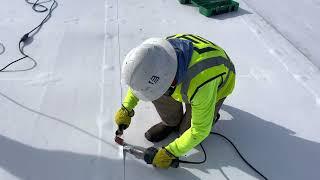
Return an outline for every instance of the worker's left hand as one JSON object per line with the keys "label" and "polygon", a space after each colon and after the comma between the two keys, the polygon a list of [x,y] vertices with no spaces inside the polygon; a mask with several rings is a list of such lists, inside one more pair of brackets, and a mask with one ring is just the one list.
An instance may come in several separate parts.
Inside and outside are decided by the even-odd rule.
{"label": "worker's left hand", "polygon": [[163,148],[159,150],[156,154],[154,158],[152,163],[155,167],[162,168],[167,168],[165,169],[169,168],[172,163],[173,160],[176,159],[177,159],[174,155],[164,148]]}

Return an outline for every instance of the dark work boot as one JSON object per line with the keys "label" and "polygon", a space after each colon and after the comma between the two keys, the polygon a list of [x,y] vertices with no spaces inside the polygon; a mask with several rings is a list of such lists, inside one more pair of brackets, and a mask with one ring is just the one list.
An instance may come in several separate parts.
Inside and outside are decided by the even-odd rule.
{"label": "dark work boot", "polygon": [[158,142],[164,139],[169,136],[169,134],[173,132],[176,128],[177,127],[173,127],[167,126],[161,122],[151,127],[145,134],[145,138],[151,142]]}

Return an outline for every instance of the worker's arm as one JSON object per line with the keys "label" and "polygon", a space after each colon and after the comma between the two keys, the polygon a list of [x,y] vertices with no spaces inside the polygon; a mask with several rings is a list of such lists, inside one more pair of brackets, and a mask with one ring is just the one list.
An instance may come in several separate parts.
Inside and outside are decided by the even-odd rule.
{"label": "worker's arm", "polygon": [[134,115],[134,113],[133,109],[137,104],[139,100],[132,92],[132,91],[129,87],[129,89],[125,98],[122,103],[122,107],[116,112],[115,117],[115,121],[118,126],[119,129],[124,129],[128,128],[131,122],[131,117],[135,116]]}
{"label": "worker's arm", "polygon": [[134,95],[130,87],[127,92],[127,94],[125,98],[122,103],[125,108],[130,111],[132,111],[138,103],[139,99]]}
{"label": "worker's arm", "polygon": [[177,157],[182,156],[200,143],[209,135],[212,128],[213,121],[216,101],[217,95],[217,91],[219,83],[219,80],[213,80],[213,81],[200,88],[191,103],[192,115],[191,123],[191,127],[186,131],[178,138],[167,146],[166,149],[170,152]]}

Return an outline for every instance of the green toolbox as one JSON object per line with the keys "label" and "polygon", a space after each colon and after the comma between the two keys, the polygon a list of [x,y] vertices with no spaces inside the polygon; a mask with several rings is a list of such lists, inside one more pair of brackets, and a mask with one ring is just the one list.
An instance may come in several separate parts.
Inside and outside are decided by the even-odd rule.
{"label": "green toolbox", "polygon": [[182,4],[187,4],[191,3],[199,7],[199,12],[205,16],[209,17],[210,16],[221,14],[234,11],[237,11],[239,7],[239,3],[232,0],[180,0],[178,1]]}

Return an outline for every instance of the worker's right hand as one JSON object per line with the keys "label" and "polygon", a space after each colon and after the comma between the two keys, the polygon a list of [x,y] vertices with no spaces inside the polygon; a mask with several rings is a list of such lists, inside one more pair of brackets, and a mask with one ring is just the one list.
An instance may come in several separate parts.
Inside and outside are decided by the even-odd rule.
{"label": "worker's right hand", "polygon": [[117,112],[115,116],[115,121],[118,126],[118,127],[122,127],[123,129],[121,130],[123,130],[129,127],[129,126],[131,122],[131,117],[135,116],[134,115],[134,110],[130,111],[122,105],[122,106]]}
{"label": "worker's right hand", "polygon": [[173,161],[177,159],[178,158],[174,156],[171,152],[164,148],[161,148],[155,155],[153,159],[152,163],[155,167],[160,168],[168,169],[171,165],[173,162]]}

